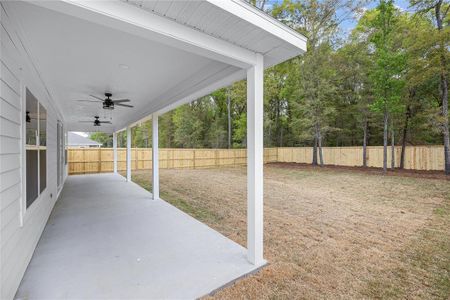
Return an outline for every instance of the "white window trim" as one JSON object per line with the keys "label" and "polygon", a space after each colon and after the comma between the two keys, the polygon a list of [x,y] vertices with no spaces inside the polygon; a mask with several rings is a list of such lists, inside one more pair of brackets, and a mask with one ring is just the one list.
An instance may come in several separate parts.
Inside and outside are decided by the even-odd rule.
{"label": "white window trim", "polygon": [[[36,203],[40,202],[48,190],[48,179],[45,188],[41,193],[40,188],[40,154],[37,155],[38,165],[38,180],[37,178],[38,196],[27,209],[26,196],[26,135],[26,92],[27,88],[33,95],[35,95],[30,88],[22,82],[20,83],[21,113],[21,127],[21,148],[20,152],[21,158],[21,169],[22,192],[20,204],[20,227],[23,227],[26,222],[36,209],[37,207]],[[36,143],[40,149],[40,119],[37,123],[36,139]],[[37,108],[38,116],[40,116],[39,112],[40,108],[41,102],[36,98],[38,102]],[[46,131],[48,130],[48,126],[46,126]],[[46,160],[46,164],[48,165],[48,160]],[[47,131],[46,133],[46,140],[47,138]],[[45,147],[47,149],[47,142]],[[48,175],[46,171],[46,177]],[[47,165],[46,170],[48,171]],[[48,115],[47,120],[48,122]]]}
{"label": "white window trim", "polygon": [[20,209],[20,227],[24,227],[23,226],[25,222],[26,198],[26,138],[26,120],[25,116],[26,108],[26,87],[23,83],[21,80],[20,85],[20,99],[21,103],[20,118],[21,129],[20,140],[21,171],[20,176],[22,186],[21,186]]}

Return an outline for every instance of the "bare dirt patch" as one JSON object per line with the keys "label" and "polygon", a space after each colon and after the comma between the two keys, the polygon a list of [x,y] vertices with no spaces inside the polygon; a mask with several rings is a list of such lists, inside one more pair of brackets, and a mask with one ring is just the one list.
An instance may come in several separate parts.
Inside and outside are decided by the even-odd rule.
{"label": "bare dirt patch", "polygon": [[[265,257],[271,264],[258,273],[218,292],[211,297],[221,299],[252,299],[383,298],[448,299],[450,295],[450,183],[446,180],[417,178],[413,177],[385,176],[350,170],[330,168],[304,168],[277,164],[265,166],[264,196]],[[161,197],[244,246],[246,242],[246,168],[227,169],[161,170]],[[134,181],[149,189],[150,176],[148,172],[132,174]]]}

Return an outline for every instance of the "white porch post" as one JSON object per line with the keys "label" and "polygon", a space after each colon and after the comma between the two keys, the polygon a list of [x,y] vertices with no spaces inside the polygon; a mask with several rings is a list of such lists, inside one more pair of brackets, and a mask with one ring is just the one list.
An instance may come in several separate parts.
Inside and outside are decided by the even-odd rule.
{"label": "white porch post", "polygon": [[117,133],[115,132],[113,132],[113,171],[116,175],[118,170],[117,153]]}
{"label": "white porch post", "polygon": [[159,155],[158,150],[159,146],[158,141],[158,115],[159,114],[155,113],[152,116],[152,170],[153,174],[152,179],[152,185],[153,199],[159,199]]}
{"label": "white porch post", "polygon": [[257,53],[257,61],[255,65],[247,70],[247,182],[247,240],[248,260],[255,265],[260,265],[264,263],[263,254],[263,74],[264,70],[263,61],[263,56]]}
{"label": "white porch post", "polygon": [[127,134],[127,141],[126,160],[127,160],[126,167],[126,179],[129,183],[131,180],[131,128],[128,126],[126,130]]}

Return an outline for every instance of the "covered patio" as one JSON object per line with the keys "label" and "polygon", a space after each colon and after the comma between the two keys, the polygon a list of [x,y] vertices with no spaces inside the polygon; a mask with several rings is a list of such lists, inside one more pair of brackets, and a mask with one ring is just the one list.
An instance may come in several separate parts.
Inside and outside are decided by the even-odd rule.
{"label": "covered patio", "polygon": [[[4,214],[16,222],[7,224],[9,239],[2,244],[2,276],[7,281],[2,292],[5,298],[12,298],[23,276],[17,298],[195,298],[206,294],[266,264],[263,255],[263,139],[264,69],[297,56],[306,50],[306,38],[244,1],[237,0],[223,1],[203,1],[2,1],[2,80],[10,92],[1,94],[13,108],[0,114],[11,122],[11,131],[5,139],[18,158],[11,163],[13,190],[2,189],[11,205]],[[244,78],[247,85],[247,247],[243,248],[161,200],[159,196],[158,116]],[[127,171],[125,179],[117,174],[117,151],[114,152],[114,174],[66,178],[63,134],[69,131],[113,133],[114,149],[117,149],[117,133],[127,131]],[[131,128],[152,118],[152,195],[131,182]],[[39,153],[42,166],[27,169],[27,152]],[[26,202],[27,182],[41,184],[41,189]],[[29,112],[29,103],[39,103],[39,110]],[[47,111],[45,121],[39,113]],[[42,232],[42,237],[33,255],[34,250]],[[3,269],[13,271],[5,276]],[[30,159],[28,166],[36,162]],[[111,100],[118,99],[113,106]]]}
{"label": "covered patio", "polygon": [[137,184],[126,182],[122,176],[111,174],[72,176],[68,178],[61,195],[51,215],[16,295],[20,299],[78,299],[121,298],[194,299],[205,295],[259,268],[248,262],[246,258],[246,249],[162,200],[152,200],[152,195]]}

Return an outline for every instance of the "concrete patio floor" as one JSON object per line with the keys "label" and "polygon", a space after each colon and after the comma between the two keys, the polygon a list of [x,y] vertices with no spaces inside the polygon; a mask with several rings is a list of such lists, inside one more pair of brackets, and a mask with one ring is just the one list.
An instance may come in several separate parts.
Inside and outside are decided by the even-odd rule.
{"label": "concrete patio floor", "polygon": [[152,200],[150,193],[133,183],[128,183],[121,175],[107,174],[69,176],[51,215],[16,295],[19,299],[98,299],[102,298],[191,299],[203,296],[244,275],[255,271],[257,267],[249,263],[246,258],[246,249],[162,200]]}

